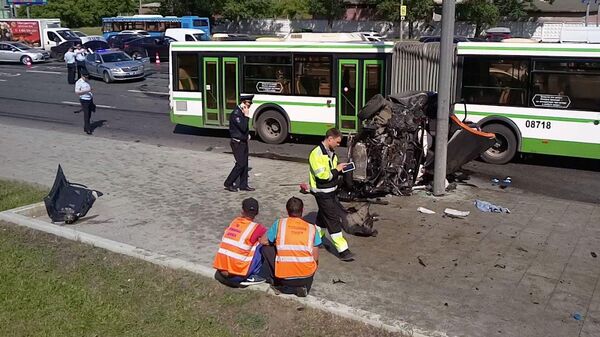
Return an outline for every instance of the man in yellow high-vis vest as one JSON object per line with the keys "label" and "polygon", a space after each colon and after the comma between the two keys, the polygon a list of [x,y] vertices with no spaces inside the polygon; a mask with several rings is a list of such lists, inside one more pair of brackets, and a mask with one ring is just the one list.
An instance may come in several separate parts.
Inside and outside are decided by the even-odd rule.
{"label": "man in yellow high-vis vest", "polygon": [[342,209],[337,196],[337,192],[338,178],[342,170],[347,164],[345,163],[338,163],[338,158],[334,151],[341,144],[341,134],[339,130],[332,128],[327,131],[324,140],[310,153],[309,160],[310,170],[309,168],[310,189],[315,198],[318,205],[318,211],[316,223],[320,236],[324,236],[324,228],[326,228],[330,235],[334,245],[342,261],[350,261],[354,260],[354,254],[349,250],[347,242],[342,233]]}

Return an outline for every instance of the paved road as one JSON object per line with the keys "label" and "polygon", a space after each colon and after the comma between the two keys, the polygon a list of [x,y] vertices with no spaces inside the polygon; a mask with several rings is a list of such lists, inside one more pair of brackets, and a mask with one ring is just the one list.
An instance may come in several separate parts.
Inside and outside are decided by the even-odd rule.
{"label": "paved road", "polygon": [[[142,81],[106,84],[100,81],[93,81],[96,102],[100,107],[94,119],[97,129],[94,136],[123,140],[134,140],[143,143],[165,145],[188,149],[221,152],[229,152],[226,130],[202,130],[180,126],[175,127],[170,123],[168,113],[168,63],[157,65],[151,65],[153,73]],[[36,65],[30,68],[20,65],[0,64],[0,123],[5,124],[78,133],[82,132],[82,116],[73,114],[77,106],[77,98],[73,93],[72,87],[66,83],[65,67],[60,63],[54,62]],[[477,162],[470,163],[465,167],[486,182],[493,177],[503,178],[510,175],[513,179],[513,185],[521,189],[554,197],[585,202],[600,202],[600,161],[594,161],[560,157],[536,156],[527,156],[508,165],[498,166]],[[252,141],[250,147],[255,156],[286,159],[294,161],[304,161],[313,144],[318,142],[318,138],[304,137],[282,145],[270,145],[257,141]]]}

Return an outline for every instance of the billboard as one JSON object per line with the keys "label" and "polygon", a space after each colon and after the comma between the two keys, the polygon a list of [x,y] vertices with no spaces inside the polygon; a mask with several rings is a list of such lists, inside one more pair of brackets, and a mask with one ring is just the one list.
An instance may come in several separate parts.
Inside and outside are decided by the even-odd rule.
{"label": "billboard", "polygon": [[6,0],[8,5],[45,5],[47,4],[47,0]]}
{"label": "billboard", "polygon": [[41,39],[38,21],[33,20],[5,21],[0,20],[0,41],[16,41],[23,42],[32,46],[41,47],[40,39]]}

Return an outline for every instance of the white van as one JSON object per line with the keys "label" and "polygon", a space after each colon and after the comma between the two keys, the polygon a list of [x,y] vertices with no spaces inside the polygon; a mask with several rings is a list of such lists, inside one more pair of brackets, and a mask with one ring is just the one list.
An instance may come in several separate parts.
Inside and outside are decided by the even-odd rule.
{"label": "white van", "polygon": [[202,41],[203,32],[197,29],[181,28],[168,28],[165,32],[165,36],[169,37],[177,41]]}

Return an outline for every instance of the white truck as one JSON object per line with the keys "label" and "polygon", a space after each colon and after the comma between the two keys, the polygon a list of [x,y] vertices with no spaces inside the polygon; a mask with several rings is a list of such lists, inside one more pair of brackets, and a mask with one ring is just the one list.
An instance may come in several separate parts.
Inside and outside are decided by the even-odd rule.
{"label": "white truck", "polygon": [[34,47],[42,48],[46,50],[50,51],[52,47],[56,46],[68,41],[72,41],[77,43],[81,43],[81,39],[68,28],[61,27],[60,23],[60,19],[0,19],[0,41],[16,41],[24,43]]}

